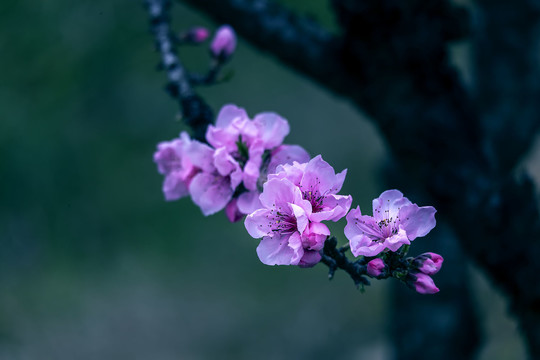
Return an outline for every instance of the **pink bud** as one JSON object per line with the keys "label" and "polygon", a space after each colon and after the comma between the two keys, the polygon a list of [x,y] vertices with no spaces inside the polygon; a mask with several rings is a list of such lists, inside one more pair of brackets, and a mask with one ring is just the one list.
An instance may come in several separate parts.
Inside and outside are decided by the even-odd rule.
{"label": "pink bud", "polygon": [[237,199],[232,199],[227,205],[225,209],[225,211],[226,215],[230,222],[234,223],[235,222],[239,221],[243,218],[245,214],[241,213],[238,208],[237,203]]}
{"label": "pink bud", "polygon": [[206,40],[209,36],[210,35],[208,29],[207,29],[203,27],[193,27],[193,28],[189,30],[190,38],[191,36],[192,41],[196,43],[200,43]]}
{"label": "pink bud", "polygon": [[435,253],[429,252],[421,255],[415,258],[414,263],[418,269],[420,271],[425,274],[430,275],[436,274],[441,268],[442,264],[444,260],[442,256]]}
{"label": "pink bud", "polygon": [[210,46],[211,54],[212,52],[213,57],[223,60],[228,59],[233,53],[236,47],[236,36],[233,28],[228,25],[223,25],[217,30],[213,40]]}
{"label": "pink bud", "polygon": [[374,277],[378,277],[381,274],[385,267],[385,264],[382,259],[378,258],[371,260],[367,265],[367,272],[370,276]]}
{"label": "pink bud", "polygon": [[438,292],[439,292],[439,290],[436,286],[433,280],[430,276],[423,273],[418,273],[413,275],[417,278],[416,279],[414,285],[415,288],[418,293],[423,294],[434,294]]}

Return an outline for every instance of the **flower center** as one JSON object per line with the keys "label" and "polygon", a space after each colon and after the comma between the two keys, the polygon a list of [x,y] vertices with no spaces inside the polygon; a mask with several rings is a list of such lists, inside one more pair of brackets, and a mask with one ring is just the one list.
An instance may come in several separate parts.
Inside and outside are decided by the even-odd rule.
{"label": "flower center", "polygon": [[289,214],[285,214],[278,211],[274,217],[273,221],[274,225],[272,231],[277,232],[281,234],[286,233],[292,233],[297,231],[297,222],[295,217]]}
{"label": "flower center", "polygon": [[397,234],[398,231],[396,221],[391,217],[388,219],[384,219],[378,222],[377,224],[385,237],[389,237],[393,235]]}
{"label": "flower center", "polygon": [[303,194],[303,199],[308,201],[311,203],[312,207],[312,212],[317,213],[315,212],[319,212],[323,210],[323,204],[324,196],[320,195],[318,191],[304,191]]}

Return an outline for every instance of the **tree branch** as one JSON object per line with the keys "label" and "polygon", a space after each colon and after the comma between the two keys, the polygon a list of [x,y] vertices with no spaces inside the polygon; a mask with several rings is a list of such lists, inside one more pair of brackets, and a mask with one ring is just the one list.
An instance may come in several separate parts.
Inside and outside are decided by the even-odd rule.
{"label": "tree branch", "polygon": [[168,80],[166,89],[169,94],[178,101],[182,110],[183,119],[190,127],[193,131],[193,138],[203,141],[207,126],[213,122],[213,115],[212,111],[202,98],[195,93],[189,79],[189,75],[177,55],[173,39],[171,35],[169,12],[171,0],[146,0],[145,4],[150,17],[151,30],[154,36],[156,48],[159,52],[161,56],[161,67],[166,71]]}
{"label": "tree branch", "polygon": [[[184,0],[189,4],[206,12],[219,21],[230,23],[242,35],[263,50],[271,52],[288,65],[334,92],[347,98],[373,118],[386,138],[403,176],[414,182],[423,183],[442,214],[446,214],[458,234],[463,247],[490,275],[493,281],[506,291],[527,335],[532,357],[540,357],[539,325],[540,309],[540,287],[530,285],[537,283],[536,274],[540,273],[540,240],[540,218],[535,190],[531,181],[525,174],[518,180],[514,175],[499,171],[488,157],[479,117],[460,81],[457,73],[449,64],[445,43],[450,37],[444,25],[456,18],[454,9],[447,0],[387,1],[373,0],[360,1],[346,0],[333,0],[334,6],[344,33],[340,38],[333,37],[315,24],[265,0]],[[531,136],[519,139],[530,145]],[[518,146],[512,142],[506,146]]]}
{"label": "tree branch", "polygon": [[493,160],[500,172],[507,172],[513,169],[524,153],[528,151],[540,128],[540,46],[540,1],[518,0],[511,4],[503,0],[477,0],[476,5],[476,22],[474,42],[475,89],[479,107],[482,111],[483,127],[488,139]]}

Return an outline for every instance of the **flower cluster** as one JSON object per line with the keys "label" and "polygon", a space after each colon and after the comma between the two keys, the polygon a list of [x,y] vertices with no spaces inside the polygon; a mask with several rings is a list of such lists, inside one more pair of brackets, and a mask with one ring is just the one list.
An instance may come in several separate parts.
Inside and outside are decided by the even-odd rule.
{"label": "flower cluster", "polygon": [[[231,223],[245,218],[244,227],[253,238],[261,239],[257,249],[258,256],[262,263],[269,265],[296,265],[302,267],[311,267],[322,261],[330,267],[331,275],[338,266],[348,272],[357,284],[369,283],[364,277],[383,279],[391,277],[398,279],[422,294],[432,294],[439,291],[431,278],[441,267],[443,260],[439,254],[428,253],[412,258],[405,257],[412,241],[429,233],[436,225],[434,208],[430,206],[420,207],[410,201],[398,190],[384,191],[373,203],[373,216],[363,215],[359,207],[351,210],[352,196],[339,194],[348,170],[338,173],[319,155],[311,159],[306,151],[298,145],[284,145],[283,141],[290,131],[288,121],[274,113],[261,113],[251,119],[242,108],[228,104],[220,110],[215,124],[207,128],[205,143],[193,140],[185,132],[172,141],[160,143],[154,157],[159,172],[164,175],[163,190],[166,200],[174,200],[189,195],[206,216],[224,210]],[[326,248],[331,234],[325,222],[338,221],[346,216],[344,233],[350,244],[339,250]],[[342,253],[349,249],[357,259],[351,263]],[[332,240],[333,247],[338,242]]]}
{"label": "flower cluster", "polygon": [[204,215],[211,215],[227,207],[226,213],[231,221],[236,221],[260,207],[259,195],[268,172],[274,172],[278,165],[290,163],[294,161],[305,162],[310,158],[308,154],[301,146],[281,144],[289,131],[289,126],[287,121],[275,113],[259,113],[253,120],[249,118],[244,110],[233,105],[227,105],[220,111],[215,125],[209,126],[206,133],[206,144],[192,139],[183,132],[178,139],[158,144],[158,149],[153,156],[159,171],[164,175],[163,192],[167,200],[175,200],[189,194],[194,202],[200,207]]}
{"label": "flower cluster", "polygon": [[346,170],[336,175],[331,166],[319,155],[303,165],[295,161],[292,165],[282,165],[277,168],[275,174],[270,174],[260,197],[262,207],[250,214],[245,221],[245,225],[248,232],[252,237],[262,239],[257,249],[257,253],[261,261],[268,265],[298,265],[306,267],[312,266],[319,262],[321,258],[320,252],[326,239],[330,234],[328,227],[322,221],[336,221],[344,217],[349,210],[352,202],[352,196],[337,195],[345,179]]}

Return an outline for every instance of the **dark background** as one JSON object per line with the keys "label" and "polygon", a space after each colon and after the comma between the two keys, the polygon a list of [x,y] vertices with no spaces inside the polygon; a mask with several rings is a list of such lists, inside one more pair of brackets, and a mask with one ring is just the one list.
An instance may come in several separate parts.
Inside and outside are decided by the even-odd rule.
{"label": "dark background", "polygon": [[[241,224],[230,224],[222,213],[206,218],[188,198],[166,204],[160,191],[162,179],[151,159],[157,142],[175,137],[185,126],[174,118],[178,107],[163,91],[165,75],[156,71],[158,55],[154,53],[146,15],[140,1],[79,1],[25,2],[0,3],[0,359],[308,359],[389,359],[392,353],[388,332],[393,323],[389,315],[389,282],[376,282],[362,295],[345,275],[340,273],[329,283],[324,265],[305,271],[292,267],[269,267],[260,263],[255,252],[257,241],[248,236]],[[230,82],[199,91],[216,110],[228,102],[244,107],[251,116],[262,111],[276,111],[289,120],[292,130],[285,142],[302,144],[313,155],[320,154],[338,170],[349,168],[343,192],[353,194],[354,203],[369,213],[372,201],[384,188],[381,169],[387,157],[384,142],[370,122],[348,104],[288,70],[241,40],[230,67],[236,72]],[[487,335],[479,359],[524,359],[524,347],[514,321],[506,315],[506,302],[464,258],[473,282],[475,300]],[[290,6],[309,13],[332,29],[334,25],[325,1],[287,1]],[[217,26],[183,5],[174,6],[174,28],[182,29],[195,25]],[[190,69],[204,71],[208,63],[206,46],[181,48],[181,56]],[[458,43],[453,49],[455,60],[467,75],[467,43]],[[526,162],[538,179],[540,169],[533,156]],[[332,229],[342,239],[343,220]],[[416,240],[427,247],[430,236]]]}

